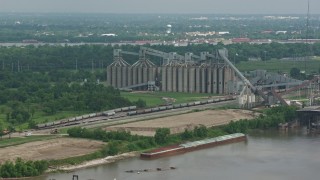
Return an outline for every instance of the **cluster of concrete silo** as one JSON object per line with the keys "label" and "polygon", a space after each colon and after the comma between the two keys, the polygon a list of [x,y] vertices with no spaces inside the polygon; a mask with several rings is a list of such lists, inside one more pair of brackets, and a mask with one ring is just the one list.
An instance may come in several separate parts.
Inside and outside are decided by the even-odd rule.
{"label": "cluster of concrete silo", "polygon": [[114,57],[114,62],[107,67],[107,80],[108,84],[116,88],[119,88],[121,87],[126,83],[123,81],[124,77],[123,75],[127,74],[128,71],[127,71],[130,66],[130,64],[129,64],[120,57],[116,57],[115,59]]}
{"label": "cluster of concrete silo", "polygon": [[213,65],[215,66],[207,65],[203,65],[201,66],[167,66],[161,67],[161,90],[169,92],[177,92],[200,93],[228,94],[233,92],[233,88],[231,84],[232,84],[235,79],[233,70],[229,66],[221,65]]}
{"label": "cluster of concrete silo", "polygon": [[[147,81],[155,81],[156,79],[157,69],[155,65],[151,62],[148,60],[140,60],[135,63],[136,64],[130,65],[124,61],[121,57],[120,57],[115,59],[115,60],[112,64],[107,67],[107,83],[112,86],[116,88],[125,88],[142,84],[145,84],[149,82]],[[123,63],[121,63],[117,62],[119,61]]]}
{"label": "cluster of concrete silo", "polygon": [[229,94],[234,92],[235,73],[233,69],[225,63],[192,63],[184,62],[184,63],[172,61],[163,66],[158,67],[147,59],[141,58],[135,63],[131,65],[124,61],[121,56],[116,56],[113,63],[107,67],[107,80],[108,84],[116,88],[133,89],[141,89],[141,87],[148,87],[148,82],[159,85],[160,90],[166,92],[176,92],[199,93],[222,94]]}

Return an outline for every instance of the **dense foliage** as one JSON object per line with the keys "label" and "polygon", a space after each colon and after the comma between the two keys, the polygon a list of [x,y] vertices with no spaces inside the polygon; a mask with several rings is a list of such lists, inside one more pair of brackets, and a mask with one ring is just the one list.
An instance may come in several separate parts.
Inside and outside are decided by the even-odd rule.
{"label": "dense foliage", "polygon": [[[154,138],[135,135],[131,135],[130,132],[124,131],[112,131],[108,132],[98,128],[93,130],[88,129],[79,127],[76,127],[68,129],[67,133],[72,137],[88,138],[90,139],[101,140],[105,142],[108,142],[109,146],[120,146],[121,142],[125,142],[126,146],[121,152],[126,151],[131,150],[129,151],[149,148],[154,146],[155,144]],[[107,152],[110,150],[106,150],[103,152]]]}
{"label": "dense foliage", "polygon": [[275,107],[267,110],[264,115],[263,113],[258,117],[252,120],[246,120],[248,119],[240,120],[235,122],[231,122],[227,125],[222,128],[228,133],[235,133],[239,132],[243,133],[247,133],[248,130],[253,129],[266,129],[278,127],[279,123],[294,121],[296,117],[296,112],[297,108],[293,106],[287,106],[289,107],[283,106],[278,106],[280,107]]}
{"label": "dense foliage", "polygon": [[52,115],[59,111],[73,111],[96,112],[105,109],[109,109],[131,105],[133,104],[126,99],[122,98],[119,91],[111,87],[106,87],[101,84],[90,81],[82,83],[76,82],[70,83],[61,81],[54,84],[48,78],[51,76],[47,74],[36,74],[31,72],[19,73],[15,74],[8,72],[0,72],[0,77],[3,77],[0,82],[0,105],[7,105],[8,108],[2,109],[2,113],[6,113],[6,121],[12,124],[19,124],[24,123],[30,120],[36,111],[40,110],[46,114]]}
{"label": "dense foliage", "polygon": [[[0,61],[2,70],[17,72],[25,71],[29,70],[41,72],[49,72],[49,81],[66,81],[68,82],[76,80],[93,79],[103,81],[107,78],[104,73],[104,68],[113,62],[113,49],[120,48],[128,51],[139,52],[139,46],[125,45],[121,46],[101,45],[90,45],[73,46],[52,46],[46,45],[37,47],[30,45],[23,48],[19,47],[0,47]],[[215,50],[225,47],[229,50],[229,59],[233,60],[237,63],[241,61],[246,61],[250,58],[262,59],[264,61],[272,59],[290,58],[295,59],[308,55],[309,56],[315,55],[320,57],[320,43],[318,43],[306,46],[306,44],[300,43],[294,43],[282,44],[278,43],[262,44],[248,44],[248,43],[224,45],[220,42],[218,45],[200,44],[177,47],[172,45],[154,45],[150,47],[165,52],[177,52],[182,55],[187,52],[192,52],[199,55],[201,51],[215,52]],[[128,63],[132,64],[137,61],[138,57],[128,55],[123,57]],[[61,71],[66,69],[71,70],[87,70],[86,72],[76,73],[68,71]],[[160,65],[159,58],[150,57],[156,64]],[[12,86],[16,85],[16,82],[12,82]]]}
{"label": "dense foliage", "polygon": [[15,163],[8,161],[4,162],[6,163],[0,164],[0,177],[5,178],[27,177],[37,176],[43,174],[48,167],[48,162],[46,161],[23,161],[21,158],[17,158],[15,162]]}
{"label": "dense foliage", "polygon": [[158,144],[163,144],[167,143],[168,139],[168,137],[170,134],[170,129],[166,128],[159,128],[158,130],[157,128],[154,138],[155,138],[155,142]]}
{"label": "dense foliage", "polygon": [[[62,70],[54,70],[56,71],[42,72],[23,71],[19,72],[0,71],[0,136],[3,135],[3,130],[14,130],[13,127],[20,131],[17,126],[24,124],[31,128],[32,128],[38,123],[47,122],[46,117],[55,116],[60,113],[69,112],[72,114],[85,114],[91,112],[95,112],[127,106],[134,105],[141,107],[146,106],[146,102],[140,99],[135,102],[131,102],[127,99],[120,96],[120,91],[110,86],[105,86],[95,79],[99,79],[98,73],[93,73],[83,70],[78,71]],[[60,115],[56,118],[65,118],[64,116]],[[43,117],[40,120],[39,116]]]}
{"label": "dense foliage", "polygon": [[[170,129],[166,128],[161,128],[157,129],[154,137],[148,137],[135,135],[131,135],[130,132],[122,131],[113,131],[107,132],[101,129],[97,129],[91,130],[84,128],[78,127],[70,128],[68,131],[69,136],[74,137],[86,138],[105,141],[109,143],[99,152],[99,157],[102,157],[110,155],[117,155],[115,154],[131,151],[143,150],[156,147],[170,144],[177,143],[188,140],[193,140],[208,137],[214,137],[218,135],[223,135],[224,133],[219,130],[212,129],[210,135],[208,130],[205,126],[196,127],[193,131],[188,131],[187,129],[185,133],[177,135],[170,135]],[[184,135],[186,132],[192,134],[189,136]]]}

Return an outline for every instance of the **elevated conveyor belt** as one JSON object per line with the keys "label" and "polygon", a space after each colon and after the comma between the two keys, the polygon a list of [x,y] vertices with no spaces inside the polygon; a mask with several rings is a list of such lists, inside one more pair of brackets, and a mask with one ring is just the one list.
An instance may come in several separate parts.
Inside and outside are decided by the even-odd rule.
{"label": "elevated conveyor belt", "polygon": [[250,81],[245,77],[242,74],[231,62],[226,56],[227,52],[228,51],[224,48],[225,49],[219,49],[218,52],[220,57],[232,68],[244,83],[249,86],[251,90],[255,93],[256,93],[262,97],[265,101],[268,101],[268,99],[266,95],[259,89],[252,85]]}
{"label": "elevated conveyor belt", "polygon": [[142,84],[137,84],[125,87],[121,88],[122,89],[131,89],[139,87],[147,86],[149,84],[147,83],[140,83]]}
{"label": "elevated conveyor belt", "polygon": [[287,106],[288,105],[286,101],[280,96],[282,95],[280,95],[273,89],[272,88],[271,92],[273,95],[275,97],[279,100],[281,104]]}
{"label": "elevated conveyor belt", "polygon": [[319,80],[319,77],[314,77],[314,78],[308,81],[304,82],[301,84],[297,86],[291,88],[280,94],[281,96],[289,93],[293,91],[295,91],[301,88],[303,88],[307,86],[311,83],[315,82],[315,81]]}

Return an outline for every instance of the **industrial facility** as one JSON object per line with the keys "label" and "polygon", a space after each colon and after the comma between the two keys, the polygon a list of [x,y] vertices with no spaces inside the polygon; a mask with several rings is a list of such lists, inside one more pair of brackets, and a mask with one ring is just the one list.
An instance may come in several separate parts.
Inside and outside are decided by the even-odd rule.
{"label": "industrial facility", "polygon": [[[183,56],[173,52],[168,53],[144,47],[141,47],[139,53],[124,51],[120,49],[114,49],[114,62],[107,67],[107,83],[112,86],[119,89],[133,89],[156,90],[167,92],[207,93],[220,94],[230,94],[235,92],[236,79],[234,69],[225,61],[221,59],[218,53],[212,54],[203,51],[199,56],[192,53],[187,53]],[[138,59],[132,66],[123,59],[123,54],[138,56]],[[160,66],[150,61],[150,56],[160,57],[162,61]]]}
{"label": "industrial facility", "polygon": [[[232,64],[228,58],[228,53],[227,49],[221,49],[214,53],[202,52],[198,55],[188,52],[183,56],[173,52],[168,53],[141,46],[139,53],[125,51],[118,49],[114,49],[114,62],[107,67],[107,83],[116,88],[124,90],[159,90],[165,92],[205,93],[211,94],[230,95],[237,95],[240,108],[250,108],[263,102],[265,105],[280,104],[287,105],[291,103],[286,101],[281,96],[292,91],[306,89],[308,96],[317,97],[314,91],[319,92],[319,77],[315,77],[311,80],[307,81],[300,81],[281,75],[274,73],[268,73],[263,70],[256,70],[245,76]],[[138,60],[131,65],[124,60],[122,56],[124,54],[138,56]],[[161,63],[149,61],[151,56],[161,57]]]}

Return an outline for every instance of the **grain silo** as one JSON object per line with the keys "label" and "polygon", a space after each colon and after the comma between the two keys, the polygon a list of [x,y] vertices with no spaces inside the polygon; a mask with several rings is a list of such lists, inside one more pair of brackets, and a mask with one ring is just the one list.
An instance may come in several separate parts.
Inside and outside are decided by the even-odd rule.
{"label": "grain silo", "polygon": [[[235,77],[234,70],[224,62],[219,62],[219,56],[203,52],[198,56],[191,53],[186,53],[185,58],[181,60],[181,56],[176,53],[167,53],[156,50],[153,50],[149,48],[142,48],[139,53],[126,52],[119,50],[115,54],[113,63],[107,67],[107,80],[108,84],[113,86],[116,88],[129,88],[144,89],[144,87],[148,87],[148,82],[155,84],[159,84],[161,88],[160,91],[171,92],[205,93],[214,94],[228,94],[234,91],[232,87],[236,79]],[[121,58],[119,51],[121,52],[133,55],[139,55],[139,60],[131,66]],[[163,57],[163,62],[167,62],[166,64],[162,64],[162,66],[158,67],[144,56],[148,53],[152,55]]]}
{"label": "grain silo", "polygon": [[107,84],[111,85],[116,88],[120,88],[123,86],[123,82],[122,84],[123,78],[126,82],[126,78],[122,76],[128,74],[125,72],[123,74],[123,68],[125,69],[124,71],[126,71],[127,67],[128,67],[131,65],[128,63],[121,57],[119,52],[117,51],[119,50],[115,50],[114,54],[118,54],[115,56],[114,55],[114,60],[107,68]]}

